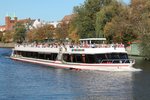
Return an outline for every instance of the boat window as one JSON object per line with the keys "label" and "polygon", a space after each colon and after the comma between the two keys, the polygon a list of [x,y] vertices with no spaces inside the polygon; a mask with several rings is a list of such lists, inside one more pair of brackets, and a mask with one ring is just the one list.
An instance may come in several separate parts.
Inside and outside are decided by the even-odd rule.
{"label": "boat window", "polygon": [[22,54],[20,54],[24,57],[26,57],[26,52],[22,52]]}
{"label": "boat window", "polygon": [[119,54],[117,53],[111,53],[111,59],[120,59]]}
{"label": "boat window", "polygon": [[97,54],[95,55],[96,61],[97,63],[101,63],[101,62],[105,63],[107,59],[106,54]]}
{"label": "boat window", "polygon": [[119,53],[111,53],[111,58],[113,61],[113,63],[120,63],[120,61],[119,58],[120,60]]}
{"label": "boat window", "polygon": [[86,54],[85,57],[85,62],[88,63],[96,63],[95,59],[95,55],[90,54]]}
{"label": "boat window", "polygon": [[129,63],[128,55],[125,53],[120,53],[119,55],[122,62],[125,63]]}
{"label": "boat window", "polygon": [[21,55],[21,51],[16,51],[17,56],[18,55]]}
{"label": "boat window", "polygon": [[81,54],[73,54],[71,55],[73,58],[73,62],[80,63],[82,63],[82,59]]}
{"label": "boat window", "polygon": [[33,58],[38,58],[38,53],[37,52],[33,52],[32,55]]}
{"label": "boat window", "polygon": [[58,54],[56,53],[52,53],[51,55],[51,59],[49,60],[56,60]]}
{"label": "boat window", "polygon": [[63,54],[63,60],[67,62],[81,63],[95,63],[95,55],[87,54]]}
{"label": "boat window", "polygon": [[78,63],[82,63],[82,55],[80,54],[63,54],[63,60],[67,62],[73,62],[76,63],[74,62]]}
{"label": "boat window", "polygon": [[56,60],[57,56],[57,53],[45,54],[44,53],[42,54],[39,53],[38,56],[39,59],[52,60]]}
{"label": "boat window", "polygon": [[67,54],[63,54],[63,60],[67,62],[71,62],[71,55]]}
{"label": "boat window", "polygon": [[120,58],[121,59],[128,59],[128,55],[125,53],[121,53],[119,54]]}
{"label": "boat window", "polygon": [[105,54],[107,59],[112,59],[112,54],[110,53],[106,53],[108,54]]}
{"label": "boat window", "polygon": [[45,56],[46,60],[51,60],[51,55],[50,54],[46,54],[46,58]]}
{"label": "boat window", "polygon": [[39,53],[38,56],[39,54],[38,58],[40,59],[44,59],[44,54]]}
{"label": "boat window", "polygon": [[31,52],[19,51],[15,51],[14,55],[15,54],[20,55],[24,57],[35,58],[39,59],[52,60],[56,60],[57,56],[57,53],[45,54],[45,53]]}
{"label": "boat window", "polygon": [[17,51],[14,51],[14,54],[17,54]]}
{"label": "boat window", "polygon": [[75,56],[77,64],[78,63],[82,63],[82,55],[81,54],[76,54]]}

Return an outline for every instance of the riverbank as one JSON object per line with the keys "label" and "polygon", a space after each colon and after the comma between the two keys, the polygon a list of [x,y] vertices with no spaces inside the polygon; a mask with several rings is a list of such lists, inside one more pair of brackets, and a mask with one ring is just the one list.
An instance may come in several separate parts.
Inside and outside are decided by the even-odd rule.
{"label": "riverbank", "polygon": [[15,44],[16,43],[0,43],[0,48],[14,48]]}

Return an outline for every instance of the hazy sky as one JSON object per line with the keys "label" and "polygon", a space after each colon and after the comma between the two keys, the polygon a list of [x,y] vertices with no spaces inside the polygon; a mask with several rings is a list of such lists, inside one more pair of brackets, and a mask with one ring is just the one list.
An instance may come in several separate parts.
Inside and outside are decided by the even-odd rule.
{"label": "hazy sky", "polygon": [[[7,15],[12,16],[14,16],[14,14],[20,19],[28,18],[30,17],[32,19],[39,19],[47,21],[58,21],[62,19],[65,15],[68,15],[72,13],[73,9],[73,7],[79,5],[83,4],[85,0],[1,0],[0,7],[0,25],[3,25],[5,19],[3,18]],[[129,3],[131,1],[129,0],[121,0],[125,2],[125,3]]]}

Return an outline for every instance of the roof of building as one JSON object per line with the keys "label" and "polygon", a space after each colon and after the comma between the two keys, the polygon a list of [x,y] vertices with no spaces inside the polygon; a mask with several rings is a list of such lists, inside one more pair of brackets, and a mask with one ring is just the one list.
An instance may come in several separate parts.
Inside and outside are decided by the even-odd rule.
{"label": "roof of building", "polygon": [[3,26],[0,26],[0,31],[2,32],[6,30],[6,26],[5,25],[1,25]]}
{"label": "roof of building", "polygon": [[75,14],[72,14],[70,15],[63,16],[65,17],[61,20],[64,21],[70,21],[74,16],[75,18]]}

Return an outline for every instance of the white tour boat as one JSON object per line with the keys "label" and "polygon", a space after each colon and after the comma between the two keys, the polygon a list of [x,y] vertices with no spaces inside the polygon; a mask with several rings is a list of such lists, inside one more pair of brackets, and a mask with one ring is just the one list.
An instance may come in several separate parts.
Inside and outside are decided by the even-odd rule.
{"label": "white tour boat", "polygon": [[88,38],[86,39],[80,39],[80,44],[71,44],[67,43],[63,44],[58,44],[54,43],[50,44],[36,44],[34,43],[32,44],[16,45],[12,52],[11,58],[15,60],[30,62],[34,63],[47,65],[51,67],[62,68],[78,70],[93,70],[112,71],[131,71],[138,70],[132,67],[134,65],[135,61],[136,60],[130,59],[129,59],[126,51],[123,44],[104,44],[105,38]]}

